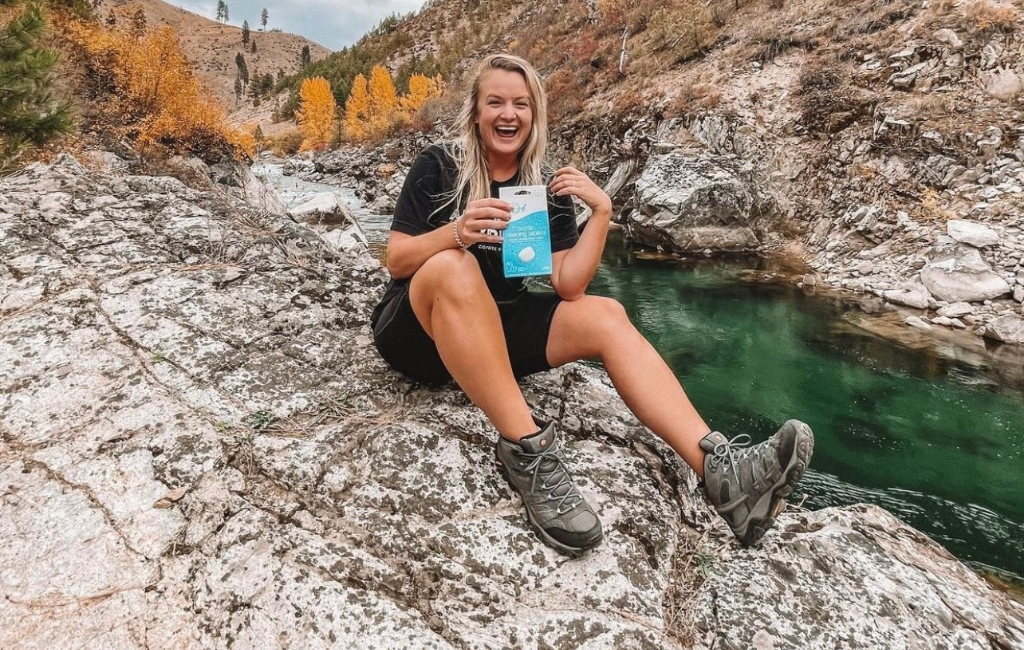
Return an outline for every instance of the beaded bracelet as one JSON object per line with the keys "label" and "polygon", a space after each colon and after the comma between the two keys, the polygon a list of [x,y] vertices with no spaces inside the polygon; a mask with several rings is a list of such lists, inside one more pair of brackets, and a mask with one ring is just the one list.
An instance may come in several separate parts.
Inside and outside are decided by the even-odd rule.
{"label": "beaded bracelet", "polygon": [[452,222],[453,224],[453,233],[455,241],[459,247],[463,250],[467,250],[469,248],[469,244],[466,244],[462,239],[459,234],[459,225],[461,221],[462,217],[461,216]]}

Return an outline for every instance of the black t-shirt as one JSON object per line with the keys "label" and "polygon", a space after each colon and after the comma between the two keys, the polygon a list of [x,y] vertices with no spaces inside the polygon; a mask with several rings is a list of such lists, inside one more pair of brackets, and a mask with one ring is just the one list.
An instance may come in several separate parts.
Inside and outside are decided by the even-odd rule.
{"label": "black t-shirt", "polygon": [[[450,221],[459,214],[464,206],[454,201],[438,209],[448,201],[457,179],[457,168],[447,148],[441,145],[433,145],[424,150],[413,163],[397,201],[391,230],[415,236],[429,232]],[[501,244],[476,243],[468,249],[477,259],[488,287],[496,301],[502,302],[513,299],[526,290],[523,278],[504,278]],[[568,249],[574,246],[578,240],[574,208],[570,196],[554,196],[548,191],[548,208],[552,253]],[[402,290],[411,278],[392,280],[380,305],[385,304]],[[499,188],[519,185],[518,174],[507,181],[491,183],[491,196],[497,199]]]}

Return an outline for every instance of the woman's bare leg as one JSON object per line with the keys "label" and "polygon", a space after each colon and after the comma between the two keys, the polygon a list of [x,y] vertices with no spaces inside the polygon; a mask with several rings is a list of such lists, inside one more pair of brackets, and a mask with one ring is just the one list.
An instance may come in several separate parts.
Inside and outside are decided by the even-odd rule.
{"label": "woman's bare leg", "polygon": [[484,413],[504,438],[515,441],[538,430],[512,371],[498,309],[486,285],[477,262],[472,254],[459,250],[447,250],[431,257],[413,276],[410,286],[410,301],[417,318],[427,333],[434,341],[442,360],[454,379],[467,395]]}
{"label": "woman's bare leg", "polygon": [[584,358],[599,358],[622,399],[641,422],[673,448],[699,476],[703,475],[704,454],[698,443],[711,430],[690,402],[674,374],[651,344],[636,330],[622,306],[614,299],[592,296],[585,296],[577,300],[561,302],[555,312],[546,349],[548,362],[555,367]]}

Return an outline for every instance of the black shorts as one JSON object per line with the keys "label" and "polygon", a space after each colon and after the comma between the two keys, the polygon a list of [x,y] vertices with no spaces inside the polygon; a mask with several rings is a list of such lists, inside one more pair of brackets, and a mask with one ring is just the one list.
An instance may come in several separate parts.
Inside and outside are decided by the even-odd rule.
{"label": "black shorts", "polygon": [[[438,385],[451,381],[452,377],[444,365],[433,341],[420,324],[412,308],[407,283],[400,293],[392,297],[386,305],[381,305],[373,330],[375,344],[383,359],[396,370],[413,380],[422,383]],[[506,343],[514,375],[518,378],[538,372],[551,369],[546,356],[546,348],[553,315],[561,299],[554,292],[533,292],[527,291],[512,300],[498,303]]]}

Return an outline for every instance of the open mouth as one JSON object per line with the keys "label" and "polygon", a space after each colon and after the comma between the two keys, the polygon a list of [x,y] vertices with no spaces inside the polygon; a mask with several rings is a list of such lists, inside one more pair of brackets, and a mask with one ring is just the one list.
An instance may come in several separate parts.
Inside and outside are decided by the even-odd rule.
{"label": "open mouth", "polygon": [[507,139],[514,139],[518,133],[519,128],[514,126],[496,126],[495,130],[500,138]]}

